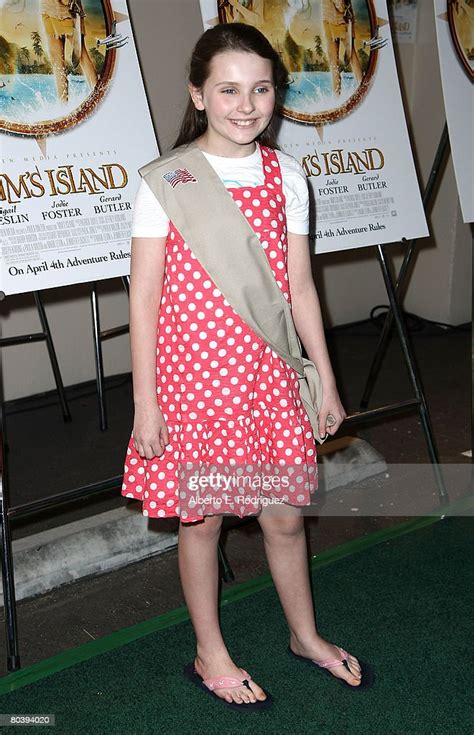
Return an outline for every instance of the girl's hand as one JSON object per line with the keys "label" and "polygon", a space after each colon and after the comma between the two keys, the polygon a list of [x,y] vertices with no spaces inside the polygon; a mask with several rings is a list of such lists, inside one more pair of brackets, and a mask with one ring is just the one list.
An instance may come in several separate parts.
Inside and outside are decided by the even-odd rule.
{"label": "girl's hand", "polygon": [[155,400],[153,404],[135,407],[135,413],[133,431],[134,445],[136,450],[140,456],[150,460],[156,456],[158,457],[162,455],[169,440],[168,430],[166,426],[162,412]]}
{"label": "girl's hand", "polygon": [[[347,415],[341,403],[336,386],[330,387],[324,386],[323,393],[323,399],[318,418],[318,428],[320,436],[324,437],[327,432],[330,436],[335,434]],[[326,424],[329,413],[337,420],[334,424],[330,425]]]}

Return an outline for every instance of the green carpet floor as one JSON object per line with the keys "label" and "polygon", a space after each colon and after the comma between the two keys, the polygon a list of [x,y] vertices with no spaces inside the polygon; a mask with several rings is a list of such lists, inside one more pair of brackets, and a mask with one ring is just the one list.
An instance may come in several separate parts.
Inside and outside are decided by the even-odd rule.
{"label": "green carpet floor", "polygon": [[[474,733],[474,719],[470,703],[472,692],[472,561],[474,554],[474,518],[449,517],[401,535],[389,537],[369,547],[363,540],[347,555],[332,552],[315,557],[312,575],[320,634],[374,665],[377,679],[374,688],[365,692],[347,691],[326,675],[291,658],[286,651],[288,631],[275,589],[270,584],[257,592],[258,580],[239,597],[239,588],[230,591],[221,613],[224,637],[235,660],[272,694],[276,702],[269,712],[246,713],[232,712],[182,678],[182,667],[194,656],[194,635],[183,610],[154,620],[156,630],[146,633],[146,623],[129,630],[132,641],[124,643],[128,631],[120,631],[105,642],[95,641],[76,650],[79,663],[65,664],[64,654],[1,679],[1,713],[55,713],[55,733],[119,734],[140,733],[295,733],[433,735]],[[45,732],[46,728],[28,727],[28,733]],[[56,660],[58,671],[45,676]],[[4,727],[1,732],[18,732],[18,728]]]}

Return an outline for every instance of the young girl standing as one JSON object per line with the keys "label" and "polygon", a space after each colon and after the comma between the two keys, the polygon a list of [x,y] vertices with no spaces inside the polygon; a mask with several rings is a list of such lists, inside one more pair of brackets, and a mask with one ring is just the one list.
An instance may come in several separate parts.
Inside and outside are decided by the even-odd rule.
{"label": "young girl standing", "polygon": [[[130,301],[130,329],[135,415],[132,435],[127,450],[122,495],[142,500],[145,517],[180,517],[178,555],[181,583],[197,639],[197,656],[185,672],[197,685],[233,708],[257,709],[271,705],[271,696],[232,660],[222,637],[218,620],[218,542],[225,505],[219,510],[184,503],[178,467],[190,462],[196,465],[261,463],[296,470],[307,481],[294,493],[283,486],[260,492],[258,500],[273,498],[275,504],[232,506],[234,515],[256,515],[261,527],[270,570],[290,628],[289,651],[353,689],[365,684],[369,667],[318,635],[310,588],[302,507],[309,504],[317,476],[315,442],[310,422],[299,397],[298,374],[239,317],[197,259],[142,178],[134,209]],[[194,141],[249,222],[264,249],[278,284],[291,307],[295,326],[310,359],[314,361],[322,378],[324,397],[319,416],[319,435],[334,434],[346,416],[340,401],[327,350],[319,302],[311,272],[308,236],[308,193],[305,175],[296,160],[277,149],[271,125],[276,99],[286,83],[286,73],[276,52],[258,30],[243,23],[222,24],[205,32],[196,44],[190,64],[189,103],[175,147]],[[215,215],[211,200],[206,217]],[[331,427],[327,419],[330,413],[337,419]]]}

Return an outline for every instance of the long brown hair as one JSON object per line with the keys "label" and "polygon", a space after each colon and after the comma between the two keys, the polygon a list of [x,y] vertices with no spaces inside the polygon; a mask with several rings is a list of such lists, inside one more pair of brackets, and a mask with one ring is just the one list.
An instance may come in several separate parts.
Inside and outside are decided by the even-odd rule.
{"label": "long brown hair", "polygon": [[[278,54],[264,35],[254,27],[243,23],[228,23],[218,25],[204,32],[195,45],[190,61],[189,82],[198,89],[203,86],[210,74],[210,64],[215,55],[228,51],[243,51],[249,53],[254,53],[263,58],[271,61],[274,82],[276,93],[277,103],[281,100],[284,94],[284,89],[288,82],[288,73]],[[207,128],[207,116],[205,111],[201,111],[196,109],[191,99],[189,99],[183,118],[179,134],[172,148],[191,142],[203,134]],[[272,123],[258,136],[258,140],[264,145],[278,150],[274,128]]]}

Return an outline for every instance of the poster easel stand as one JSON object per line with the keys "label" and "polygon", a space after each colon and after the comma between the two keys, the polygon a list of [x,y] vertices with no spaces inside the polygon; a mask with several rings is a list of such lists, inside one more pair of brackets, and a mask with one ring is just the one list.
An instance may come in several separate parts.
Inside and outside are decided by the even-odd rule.
{"label": "poster easel stand", "polygon": [[[99,408],[99,422],[100,430],[104,432],[107,428],[107,415],[105,397],[104,376],[102,346],[102,340],[127,333],[130,329],[128,324],[101,331],[100,326],[100,317],[98,296],[97,283],[93,281],[90,285],[91,299],[92,320],[96,376],[97,393]],[[129,295],[130,283],[130,276],[122,276],[122,282],[128,296]]]}
{"label": "poster easel stand", "polygon": [[0,501],[2,536],[2,581],[5,619],[6,651],[7,671],[14,671],[20,668],[20,659],[18,645],[18,631],[17,624],[12,545],[10,522],[8,511],[10,505],[9,498],[7,463],[7,445],[4,431],[3,402],[0,402]]}
{"label": "poster easel stand", "polygon": [[[440,502],[443,506],[448,500],[448,496],[439,466],[439,457],[434,438],[433,430],[419,373],[401,312],[399,300],[403,285],[406,281],[409,266],[413,256],[415,240],[411,240],[407,246],[395,286],[389,271],[382,246],[377,246],[377,254],[384,279],[390,304],[384,323],[378,346],[372,362],[360,405],[361,410],[367,409],[369,399],[387,347],[394,318],[409,372],[410,379],[414,389],[422,423],[426,438],[431,462],[432,462],[437,483]],[[448,146],[449,140],[447,124],[445,123],[427,184],[423,196],[423,204],[425,212],[431,199],[442,162]]]}
{"label": "poster easel stand", "polygon": [[[389,298],[390,306],[399,336],[409,375],[415,394],[416,398],[414,399],[386,406],[381,409],[376,409],[378,416],[391,415],[416,406],[418,408],[428,446],[428,451],[433,468],[438,489],[439,500],[441,505],[446,505],[449,499],[439,464],[439,457],[435,442],[433,429],[418,369],[398,300],[396,290],[388,266],[383,245],[376,245],[377,255],[384,279],[387,292]],[[372,411],[368,410],[356,415],[358,419],[367,417]]]}
{"label": "poster easel stand", "polygon": [[[386,316],[379,342],[372,364],[370,368],[365,389],[360,404],[361,409],[367,407],[373,386],[386,350],[389,337],[393,321],[393,314],[390,308]],[[423,204],[425,213],[433,192],[439,169],[443,159],[449,142],[447,124],[445,123],[436,155],[423,196]],[[404,257],[399,272],[395,288],[397,297],[401,291],[402,285],[406,279],[414,248],[415,240],[411,240],[406,247]]]}
{"label": "poster easel stand", "polygon": [[[66,398],[60,370],[49,325],[40,292],[36,290],[33,294],[36,304],[38,314],[43,331],[41,332],[10,337],[0,337],[0,348],[11,345],[23,344],[46,340],[47,347],[51,365],[62,410],[64,422],[71,422],[71,416]],[[0,300],[5,299],[5,294],[0,291]]]}

